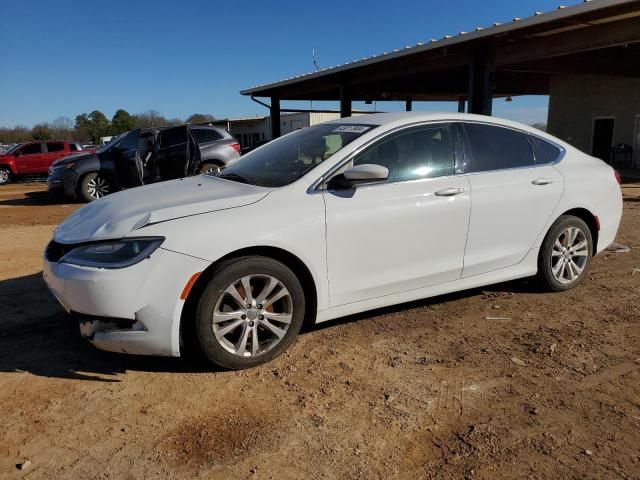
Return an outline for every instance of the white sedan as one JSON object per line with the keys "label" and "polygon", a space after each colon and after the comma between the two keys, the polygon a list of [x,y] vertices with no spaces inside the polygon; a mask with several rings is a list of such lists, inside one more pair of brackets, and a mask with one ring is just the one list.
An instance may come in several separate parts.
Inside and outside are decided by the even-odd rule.
{"label": "white sedan", "polygon": [[44,276],[49,288],[80,326],[81,333],[100,349],[127,353],[178,356],[191,347],[216,364],[234,370],[267,362],[283,352],[294,340],[304,322],[322,322],[358,312],[476,287],[536,275],[553,292],[575,287],[584,277],[592,257],[614,241],[623,208],[618,176],[610,166],[537,129],[497,118],[460,114],[400,113],[350,117],[299,130],[261,147],[217,173],[156,184],[121,192],[91,203],[71,215],[57,229],[45,252]]}

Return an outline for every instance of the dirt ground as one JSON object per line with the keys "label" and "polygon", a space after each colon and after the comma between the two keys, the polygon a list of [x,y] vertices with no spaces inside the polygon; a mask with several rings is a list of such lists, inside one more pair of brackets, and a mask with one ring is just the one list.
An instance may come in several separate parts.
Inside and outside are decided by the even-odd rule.
{"label": "dirt ground", "polygon": [[0,186],[0,478],[205,478],[209,479],[390,478],[494,479],[499,478],[559,478],[640,479],[640,269],[640,226],[640,184],[626,184],[623,223],[617,241],[632,247],[631,253],[606,253],[595,258],[589,275],[578,289],[562,294],[539,293],[532,281],[519,281],[408,304],[344,319],[303,333],[289,352],[270,364],[244,372],[210,372],[179,359],[144,358],[103,353],[85,344],[41,280],[41,253],[55,225],[80,205],[54,204],[39,183]]}

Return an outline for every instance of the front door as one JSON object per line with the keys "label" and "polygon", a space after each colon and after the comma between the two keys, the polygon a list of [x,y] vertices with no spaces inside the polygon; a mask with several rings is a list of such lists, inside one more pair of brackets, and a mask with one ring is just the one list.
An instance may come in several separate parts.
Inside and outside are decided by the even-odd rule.
{"label": "front door", "polygon": [[449,124],[436,124],[406,129],[382,139],[357,156],[342,169],[359,164],[377,164],[389,168],[389,179],[385,182],[360,186],[350,189],[328,189],[323,193],[326,211],[328,272],[331,305],[334,306],[412,290],[459,279],[462,271],[470,208],[469,183],[464,175],[455,175],[455,147],[458,138],[456,130]]}
{"label": "front door", "polygon": [[127,133],[121,141],[110,149],[110,154],[113,161],[115,171],[118,184],[121,188],[127,188],[142,185],[142,181],[141,174],[139,170],[139,154],[138,150],[139,144],[140,128]]}
{"label": "front door", "polygon": [[522,132],[497,126],[477,123],[469,123],[465,125],[471,156],[468,176],[471,187],[472,206],[464,265],[463,277],[468,277],[512,266],[523,260],[548,222],[562,194],[564,187],[564,178],[553,165],[560,154],[559,149],[538,137],[534,139]]}
{"label": "front door", "polygon": [[612,118],[594,118],[593,124],[592,141],[592,150],[591,155],[601,159],[610,164],[610,153],[613,142],[614,124],[616,119]]}
{"label": "front door", "polygon": [[46,173],[48,166],[42,169],[42,165],[46,160],[46,153],[44,153],[42,142],[33,142],[23,145],[15,154],[15,161],[19,174],[27,174]]}

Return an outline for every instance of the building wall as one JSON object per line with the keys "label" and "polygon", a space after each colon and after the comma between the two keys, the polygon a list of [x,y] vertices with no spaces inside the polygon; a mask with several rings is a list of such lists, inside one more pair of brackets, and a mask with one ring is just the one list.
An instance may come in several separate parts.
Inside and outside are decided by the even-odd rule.
{"label": "building wall", "polygon": [[623,143],[634,147],[635,166],[640,167],[639,154],[640,148],[639,139],[634,139],[636,116],[640,114],[640,78],[634,78],[594,75],[558,76],[552,78],[549,105],[548,132],[587,153],[591,153],[593,121],[594,117],[615,117],[613,137],[613,146]]}

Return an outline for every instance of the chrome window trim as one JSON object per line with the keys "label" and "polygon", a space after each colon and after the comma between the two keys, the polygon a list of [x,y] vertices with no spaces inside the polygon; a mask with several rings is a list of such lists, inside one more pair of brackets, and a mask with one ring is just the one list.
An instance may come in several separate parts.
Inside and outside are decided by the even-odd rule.
{"label": "chrome window trim", "polygon": [[[321,193],[329,190],[322,187],[337,171],[377,141],[403,130],[415,127],[435,125],[443,123],[457,124],[464,130],[464,124],[469,123],[485,125],[512,130],[526,135],[533,136],[556,147],[559,151],[557,158],[550,162],[517,167],[469,172],[454,173],[453,175],[413,179],[394,182],[380,182],[362,183],[361,186],[372,186],[387,185],[428,180],[438,178],[448,178],[458,176],[530,169],[544,166],[555,165],[561,162],[566,153],[566,149],[557,143],[535,133],[530,132],[511,126],[476,120],[463,120],[454,118],[450,119],[431,120],[414,122],[397,127],[379,134],[352,152],[339,163],[313,182],[307,190],[308,194]],[[470,149],[469,142],[464,132],[465,138],[458,138],[463,142],[463,154],[467,154]],[[457,168],[458,157],[454,144],[455,164],[453,168]],[[457,131],[456,135],[460,137],[461,132]],[[535,155],[532,147],[532,153],[535,162]]]}
{"label": "chrome window trim", "polygon": [[[559,153],[555,160],[551,162],[541,163],[534,163],[533,165],[488,170],[484,170],[473,172],[465,172],[470,175],[473,174],[492,173],[496,172],[520,170],[525,169],[529,169],[537,167],[553,165],[560,163],[566,154],[566,149],[560,145],[537,134],[526,131],[515,127],[487,122],[472,120],[459,120],[459,122],[464,128],[464,124],[479,124],[512,130],[527,136],[533,136],[556,147],[559,151]],[[472,163],[473,161],[473,154],[469,140],[464,138],[470,152]],[[533,148],[530,144],[534,161],[535,162],[535,153],[533,152]],[[467,135],[465,130],[465,132],[465,138]]]}

